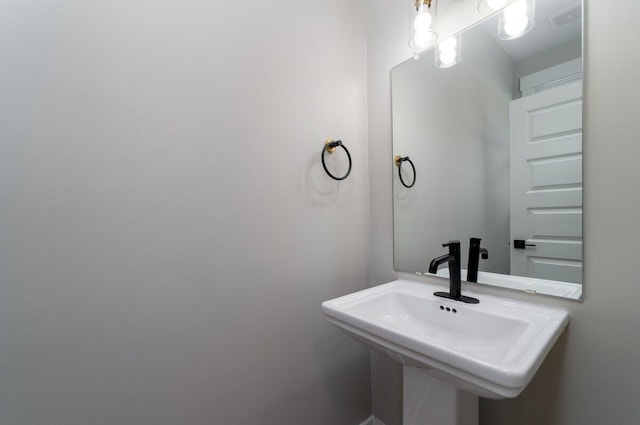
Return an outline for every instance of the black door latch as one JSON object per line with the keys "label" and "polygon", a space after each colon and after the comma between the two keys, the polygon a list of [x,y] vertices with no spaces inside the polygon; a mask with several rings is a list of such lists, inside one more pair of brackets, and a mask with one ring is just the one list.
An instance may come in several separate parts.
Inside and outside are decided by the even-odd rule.
{"label": "black door latch", "polygon": [[517,249],[524,249],[527,247],[534,247],[537,245],[533,244],[527,244],[525,240],[514,240],[514,248]]}

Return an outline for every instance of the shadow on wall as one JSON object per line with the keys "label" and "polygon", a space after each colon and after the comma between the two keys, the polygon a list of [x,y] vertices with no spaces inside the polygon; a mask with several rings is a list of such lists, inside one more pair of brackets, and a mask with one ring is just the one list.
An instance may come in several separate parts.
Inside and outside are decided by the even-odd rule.
{"label": "shadow on wall", "polygon": [[[347,203],[353,192],[354,186],[349,181],[355,177],[352,172],[345,180],[338,181],[331,178],[323,169],[321,157],[321,148],[315,153],[301,166],[300,173],[302,178],[298,179],[304,186],[299,188],[304,195],[309,199],[314,206],[333,206],[337,204]],[[325,161],[328,170],[336,175],[343,176],[348,168],[348,160],[346,156],[337,154],[325,155]],[[354,168],[358,165],[354,164]]]}
{"label": "shadow on wall", "polygon": [[[374,408],[373,414],[378,421],[385,425],[398,425],[402,424],[403,397],[403,376],[402,365],[398,362],[383,354],[371,350],[372,380],[372,400]],[[388,413],[399,412],[400,418],[395,418],[388,416]],[[386,406],[383,410],[375,409],[376,406]]]}
{"label": "shadow on wall", "polygon": [[393,186],[393,197],[394,207],[408,208],[415,203],[415,195],[417,189],[413,188],[408,188],[403,185],[400,180],[398,172],[398,167],[394,165]]}

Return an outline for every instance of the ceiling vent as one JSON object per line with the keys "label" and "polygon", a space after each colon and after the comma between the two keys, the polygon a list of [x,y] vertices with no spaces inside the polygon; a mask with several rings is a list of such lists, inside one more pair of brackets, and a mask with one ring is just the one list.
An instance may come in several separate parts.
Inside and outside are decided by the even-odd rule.
{"label": "ceiling vent", "polygon": [[581,6],[577,6],[572,8],[560,11],[553,15],[547,17],[550,26],[552,31],[554,31],[560,28],[575,24],[580,23],[582,14],[581,11]]}

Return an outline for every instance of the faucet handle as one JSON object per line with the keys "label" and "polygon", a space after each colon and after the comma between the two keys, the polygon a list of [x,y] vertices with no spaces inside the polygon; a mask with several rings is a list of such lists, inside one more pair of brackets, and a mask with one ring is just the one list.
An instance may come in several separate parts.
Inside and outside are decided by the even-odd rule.
{"label": "faucet handle", "polygon": [[459,267],[460,262],[460,258],[461,246],[460,241],[456,240],[451,240],[441,246],[446,247],[448,247],[450,255],[454,256]]}
{"label": "faucet handle", "polygon": [[446,243],[443,243],[442,245],[443,247],[447,247],[451,245],[460,245],[460,241],[456,240],[451,240]]}

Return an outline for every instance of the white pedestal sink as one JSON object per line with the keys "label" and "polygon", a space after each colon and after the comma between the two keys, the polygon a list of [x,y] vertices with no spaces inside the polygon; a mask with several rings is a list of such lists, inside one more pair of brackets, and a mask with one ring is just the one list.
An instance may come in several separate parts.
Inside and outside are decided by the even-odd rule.
{"label": "white pedestal sink", "polygon": [[560,309],[481,294],[471,294],[480,300],[480,304],[467,304],[433,296],[434,292],[443,290],[441,286],[428,283],[399,280],[324,302],[322,308],[328,320],[355,338],[403,363],[404,367],[404,425],[411,425],[470,425],[478,422],[477,397],[500,398],[515,398],[528,384],[551,348],[568,323],[568,313]]}
{"label": "white pedestal sink", "polygon": [[478,396],[457,388],[452,385],[431,376],[425,370],[406,365],[403,365],[403,425],[473,425],[478,423]]}

